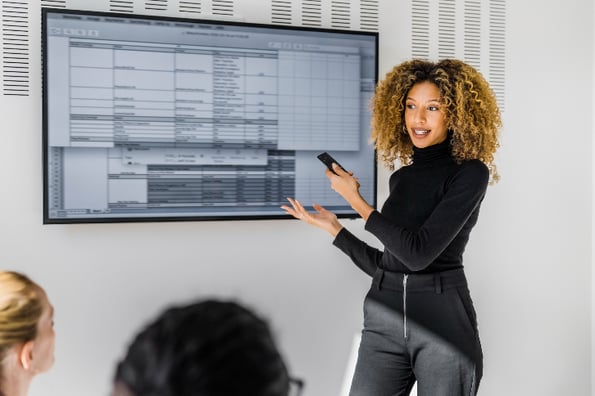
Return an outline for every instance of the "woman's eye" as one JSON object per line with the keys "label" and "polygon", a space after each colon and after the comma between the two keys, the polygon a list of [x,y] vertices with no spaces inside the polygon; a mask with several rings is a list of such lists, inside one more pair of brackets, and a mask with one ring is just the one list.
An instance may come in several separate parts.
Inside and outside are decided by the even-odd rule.
{"label": "woman's eye", "polygon": [[415,107],[415,105],[411,104],[406,104],[406,108],[409,109],[414,109]]}
{"label": "woman's eye", "polygon": [[438,111],[439,109],[439,107],[435,106],[429,106],[428,109],[430,111]]}

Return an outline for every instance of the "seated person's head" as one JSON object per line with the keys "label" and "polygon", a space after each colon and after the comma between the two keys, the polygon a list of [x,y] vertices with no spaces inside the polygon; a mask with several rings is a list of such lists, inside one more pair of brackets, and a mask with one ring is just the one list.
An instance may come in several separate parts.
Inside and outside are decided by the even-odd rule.
{"label": "seated person's head", "polygon": [[53,309],[44,290],[25,275],[16,272],[0,271],[0,394],[13,395],[24,395],[33,376],[51,369],[54,362],[54,346],[55,336],[53,326]]}
{"label": "seated person's head", "polygon": [[209,300],[189,305],[167,309],[135,337],[124,358],[117,366],[113,396],[288,396],[289,380],[287,369],[275,344],[267,323],[250,311],[236,303]]}

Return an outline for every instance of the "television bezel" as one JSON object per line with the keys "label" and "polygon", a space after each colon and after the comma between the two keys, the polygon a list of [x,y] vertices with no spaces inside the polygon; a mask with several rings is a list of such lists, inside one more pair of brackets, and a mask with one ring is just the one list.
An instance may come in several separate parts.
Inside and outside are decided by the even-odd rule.
{"label": "television bezel", "polygon": [[[47,22],[48,14],[66,14],[134,19],[145,19],[184,23],[202,23],[214,25],[235,26],[252,28],[266,28],[275,30],[317,32],[333,33],[365,36],[373,38],[375,46],[374,84],[378,83],[379,45],[379,33],[375,31],[352,30],[305,26],[266,24],[223,19],[197,18],[190,18],[151,14],[127,13],[61,8],[41,7],[41,41],[42,63],[42,148],[43,192],[43,224],[75,224],[98,223],[135,223],[152,222],[223,221],[246,220],[268,220],[293,219],[291,215],[283,214],[281,208],[279,214],[230,215],[162,216],[95,217],[65,218],[50,217],[49,197],[50,185],[49,165],[48,88],[48,61],[48,36]],[[372,148],[373,154],[373,173],[372,189],[373,193],[373,202],[368,202],[372,207],[377,208],[377,179],[378,175],[376,149]],[[337,218],[350,219],[360,218],[359,214],[355,211],[347,213],[337,213]]]}

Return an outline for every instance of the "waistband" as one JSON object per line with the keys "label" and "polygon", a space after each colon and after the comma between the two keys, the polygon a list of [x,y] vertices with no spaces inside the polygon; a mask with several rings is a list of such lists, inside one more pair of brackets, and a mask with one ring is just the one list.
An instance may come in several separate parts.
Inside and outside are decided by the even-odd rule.
{"label": "waistband", "polygon": [[379,290],[385,289],[396,291],[402,291],[406,289],[409,292],[419,291],[421,292],[426,291],[438,293],[442,293],[442,290],[456,287],[467,286],[467,281],[463,269],[461,268],[440,272],[425,274],[406,274],[398,272],[394,272],[378,269],[374,273],[372,285]]}

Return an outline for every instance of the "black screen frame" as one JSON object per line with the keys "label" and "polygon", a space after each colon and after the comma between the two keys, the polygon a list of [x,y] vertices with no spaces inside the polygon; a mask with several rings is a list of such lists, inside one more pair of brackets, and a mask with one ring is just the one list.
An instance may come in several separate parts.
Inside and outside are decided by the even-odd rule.
{"label": "black screen frame", "polygon": [[[74,218],[50,216],[50,184],[49,153],[48,66],[48,29],[47,22],[48,14],[68,14],[135,19],[146,19],[195,24],[200,23],[215,25],[262,28],[283,30],[287,31],[324,32],[353,35],[363,35],[373,38],[375,45],[374,86],[378,80],[379,44],[379,32],[349,30],[267,24],[208,19],[193,19],[167,16],[119,13],[98,11],[50,8],[42,7],[42,47],[42,145],[43,189],[43,224],[116,223],[159,222],[200,221],[266,220],[285,219],[293,218],[279,209],[279,214],[260,214],[224,215],[147,216],[113,217],[108,216],[100,217],[80,217]],[[373,163],[369,166],[373,167],[373,202],[368,203],[377,208],[377,160],[375,151],[372,147],[373,153]],[[337,213],[337,218],[360,218],[354,210],[350,213]],[[365,133],[367,125],[361,125],[361,132]]]}

